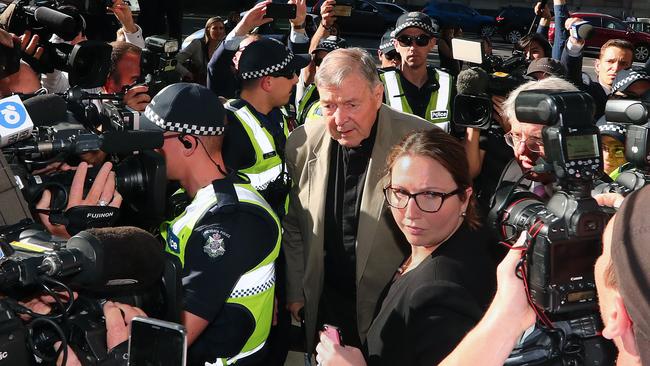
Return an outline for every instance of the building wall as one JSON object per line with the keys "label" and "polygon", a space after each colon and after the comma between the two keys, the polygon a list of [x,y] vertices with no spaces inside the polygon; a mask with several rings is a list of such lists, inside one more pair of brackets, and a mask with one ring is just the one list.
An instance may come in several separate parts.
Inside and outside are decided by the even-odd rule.
{"label": "building wall", "polygon": [[[650,1],[646,0],[568,0],[569,10],[591,11],[604,13],[620,17],[634,16],[637,17],[650,17]],[[510,5],[517,6],[528,6],[533,7],[536,1],[526,0],[456,0],[452,2],[462,3],[478,9],[496,9],[502,6],[506,6]],[[429,2],[425,0],[396,0],[397,3],[403,3],[411,5],[424,5]],[[547,1],[552,4],[552,0]]]}

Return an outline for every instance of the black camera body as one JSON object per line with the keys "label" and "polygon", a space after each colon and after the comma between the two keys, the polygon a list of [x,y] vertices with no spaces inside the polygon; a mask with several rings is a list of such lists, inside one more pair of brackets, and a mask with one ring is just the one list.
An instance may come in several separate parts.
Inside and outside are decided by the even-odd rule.
{"label": "black camera body", "polygon": [[169,85],[181,81],[180,75],[176,69],[177,62],[175,57],[179,50],[178,41],[173,39],[162,36],[150,36],[145,39],[145,49],[142,50],[141,63],[141,75],[143,75],[143,81],[149,87],[148,93],[152,99],[160,90]]}
{"label": "black camera body", "polygon": [[579,92],[558,92],[537,90],[522,92],[515,101],[517,119],[523,122],[548,125],[542,130],[546,161],[540,166],[534,168],[537,172],[553,173],[560,189],[545,205],[533,192],[516,190],[516,185],[503,187],[495,196],[495,204],[490,216],[503,239],[512,240],[525,230],[530,237],[526,258],[527,266],[527,278],[531,296],[535,304],[549,314],[569,314],[577,311],[594,309],[596,301],[593,266],[601,250],[600,240],[608,217],[591,197],[593,182],[602,169],[602,157],[598,129],[587,116],[593,116],[594,110],[593,100],[588,94]]}

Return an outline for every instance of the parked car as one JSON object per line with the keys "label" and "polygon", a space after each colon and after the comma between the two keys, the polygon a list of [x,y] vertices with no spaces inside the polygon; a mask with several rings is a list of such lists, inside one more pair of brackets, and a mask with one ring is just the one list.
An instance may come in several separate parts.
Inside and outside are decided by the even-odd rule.
{"label": "parked car", "polygon": [[474,9],[459,3],[452,3],[431,1],[423,10],[426,14],[435,19],[441,25],[449,24],[459,26],[466,32],[478,33],[482,36],[490,36],[494,33],[495,27],[495,19],[492,17],[481,15]]}
{"label": "parked car", "polygon": [[638,32],[641,32],[650,33],[650,23],[645,22],[631,21],[630,22],[626,22],[631,28]]}
{"label": "parked car", "polygon": [[636,31],[623,21],[607,14],[574,12],[570,16],[582,18],[587,21],[594,27],[594,31],[591,37],[586,40],[585,51],[599,52],[601,46],[610,39],[618,38],[627,40],[633,44],[634,48],[634,60],[638,62],[646,62],[650,56],[650,33]]}
{"label": "parked car", "polygon": [[510,6],[506,7],[502,7],[495,19],[497,32],[502,36],[504,40],[514,44],[518,42],[520,38],[528,32],[531,25],[535,18],[535,15],[533,9],[529,7],[521,7]]}
{"label": "parked car", "polygon": [[394,28],[397,18],[403,13],[396,13],[379,4],[373,0],[355,0],[353,4],[352,12],[350,17],[338,17],[336,21],[336,25],[338,29],[343,36],[351,34],[362,34],[380,37],[388,28]]}
{"label": "parked car", "polygon": [[408,12],[410,11],[398,4],[389,2],[376,2],[379,4],[385,8],[385,9],[398,15],[398,16]]}

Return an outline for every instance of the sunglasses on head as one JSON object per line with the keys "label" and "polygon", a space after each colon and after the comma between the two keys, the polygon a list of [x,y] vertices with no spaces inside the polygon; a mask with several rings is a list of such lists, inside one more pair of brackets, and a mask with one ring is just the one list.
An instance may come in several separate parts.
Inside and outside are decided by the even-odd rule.
{"label": "sunglasses on head", "polygon": [[413,45],[413,43],[420,47],[427,46],[432,38],[431,36],[425,34],[421,34],[417,36],[401,35],[396,38],[400,45],[404,47],[409,47]]}

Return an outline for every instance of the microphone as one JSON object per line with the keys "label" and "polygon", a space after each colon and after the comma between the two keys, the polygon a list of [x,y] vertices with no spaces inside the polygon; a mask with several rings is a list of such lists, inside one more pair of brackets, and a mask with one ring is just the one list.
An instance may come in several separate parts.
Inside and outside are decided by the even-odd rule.
{"label": "microphone", "polygon": [[490,78],[488,74],[482,69],[478,67],[471,67],[471,68],[461,71],[457,78],[457,88],[458,94],[473,95],[478,95],[485,94],[488,89]]}
{"label": "microphone", "polygon": [[73,17],[56,10],[44,6],[40,6],[34,10],[34,17],[37,22],[49,29],[50,29],[60,37],[66,41],[70,41],[74,39],[80,31],[81,27]]}
{"label": "microphone", "polygon": [[73,287],[95,292],[131,291],[145,289],[160,282],[164,268],[164,255],[163,248],[159,241],[146,231],[135,227],[117,227],[115,228],[99,228],[82,231],[68,240],[64,249],[55,252],[45,257],[39,267],[40,273],[55,277],[63,277],[64,282]]}
{"label": "microphone", "polygon": [[67,120],[67,103],[61,96],[53,94],[45,94],[43,95],[38,95],[27,99],[23,102],[28,113],[36,127],[43,126],[50,126]]}

